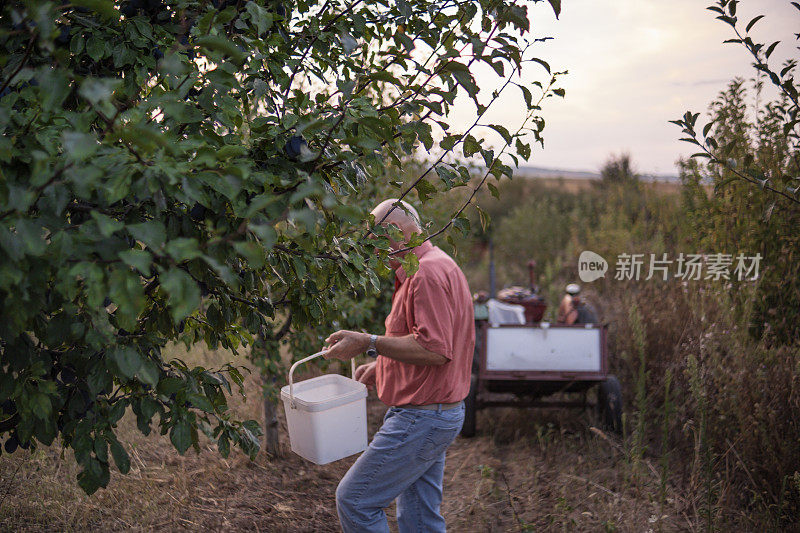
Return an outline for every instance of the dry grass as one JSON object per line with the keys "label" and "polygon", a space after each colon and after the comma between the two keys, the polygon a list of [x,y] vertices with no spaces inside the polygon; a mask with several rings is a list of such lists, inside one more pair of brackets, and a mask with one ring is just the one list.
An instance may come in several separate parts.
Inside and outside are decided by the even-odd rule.
{"label": "dry grass", "polygon": [[[0,460],[0,529],[20,531],[157,530],[339,531],[333,496],[337,484],[355,458],[349,458],[324,467],[314,465],[289,452],[284,430],[282,458],[270,458],[263,452],[254,463],[238,452],[224,460],[207,441],[198,454],[191,451],[181,457],[164,437],[140,435],[131,416],[124,417],[118,430],[132,457],[131,472],[125,476],[114,472],[109,487],[87,498],[75,484],[77,468],[70,452],[63,455],[57,446],[2,456]],[[618,441],[590,430],[591,417],[577,410],[556,411],[493,409],[479,413],[479,434],[474,439],[458,439],[448,451],[443,512],[452,531],[611,531],[684,530],[693,528],[679,490],[670,487],[664,508],[656,498],[660,479],[650,470],[633,468]],[[255,375],[247,379],[248,400],[232,402],[240,416],[259,418],[260,394]],[[217,364],[232,355],[200,349],[180,356],[194,364]],[[386,407],[373,397],[368,402],[371,433],[377,429]]]}
{"label": "dry grass", "polygon": [[655,498],[661,478],[648,468],[643,471],[632,466],[618,439],[590,429],[591,418],[577,410],[549,411],[504,408],[488,410],[479,414],[481,430],[475,439],[456,441],[448,453],[447,496],[443,510],[452,531],[675,531],[692,529],[692,522],[685,516],[686,504],[671,487],[668,491],[666,505],[662,507]]}

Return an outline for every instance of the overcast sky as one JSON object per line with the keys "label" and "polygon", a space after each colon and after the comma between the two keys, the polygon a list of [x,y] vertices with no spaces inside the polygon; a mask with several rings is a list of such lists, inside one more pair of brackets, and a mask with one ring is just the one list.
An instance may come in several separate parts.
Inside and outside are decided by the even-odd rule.
{"label": "overcast sky", "polygon": [[[564,0],[561,15],[557,22],[547,2],[528,4],[533,36],[553,36],[553,40],[537,45],[536,55],[548,61],[554,70],[569,70],[560,85],[567,91],[565,99],[547,99],[543,113],[547,121],[544,150],[535,151],[528,165],[581,170],[597,170],[612,153],[630,152],[639,171],[647,173],[676,174],[675,162],[679,156],[692,153],[690,145],[678,141],[681,130],[667,121],[683,116],[684,111],[704,112],[717,94],[735,76],[752,77],[748,52],[741,46],[721,42],[733,36],[731,27],[715,19],[713,13],[705,9],[711,0],[675,0],[668,2],[649,0]],[[785,0],[744,0],[739,7],[739,19],[746,22],[757,13],[767,14],[750,33],[757,39],[782,41],[772,58],[798,57],[793,33],[800,30],[800,13]],[[490,121],[511,127],[517,124],[522,114],[517,92],[497,103]],[[469,100],[459,99],[452,122],[457,124],[475,114]],[[546,73],[534,64],[529,64],[524,79],[546,81]]]}

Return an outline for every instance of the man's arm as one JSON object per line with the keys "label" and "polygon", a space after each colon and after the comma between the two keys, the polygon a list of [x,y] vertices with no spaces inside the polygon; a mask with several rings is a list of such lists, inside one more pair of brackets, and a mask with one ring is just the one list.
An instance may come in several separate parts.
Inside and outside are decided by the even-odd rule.
{"label": "man's arm", "polygon": [[[413,334],[400,337],[377,336],[376,347],[379,354],[401,362],[418,365],[441,365],[449,361],[445,356],[428,350],[421,346],[415,339]],[[357,355],[366,351],[369,346],[370,335],[363,333],[345,330],[340,330],[330,335],[326,340],[327,352],[324,356],[329,359],[334,358],[344,360],[348,360]]]}

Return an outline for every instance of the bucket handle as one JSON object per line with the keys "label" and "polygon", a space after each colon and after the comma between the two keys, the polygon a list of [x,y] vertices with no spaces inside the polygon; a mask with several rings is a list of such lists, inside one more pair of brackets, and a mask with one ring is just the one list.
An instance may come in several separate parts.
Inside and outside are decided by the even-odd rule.
{"label": "bucket handle", "polygon": [[[293,373],[296,368],[301,364],[320,356],[325,354],[328,350],[323,350],[298,361],[293,364],[290,369],[289,374],[289,386],[290,404],[293,409],[297,408],[296,407],[293,392]],[[356,370],[355,358],[351,358],[351,370],[353,379],[355,379],[355,368]]]}

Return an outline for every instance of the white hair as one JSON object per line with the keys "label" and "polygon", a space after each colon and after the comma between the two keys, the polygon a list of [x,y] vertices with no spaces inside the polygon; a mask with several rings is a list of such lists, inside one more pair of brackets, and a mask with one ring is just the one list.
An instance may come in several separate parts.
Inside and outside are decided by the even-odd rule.
{"label": "white hair", "polygon": [[[387,212],[379,217],[376,216],[379,222],[382,217],[387,220],[391,218],[403,218],[414,225],[417,229],[422,230],[422,226],[420,217],[416,209],[404,200],[400,200],[395,198],[385,200],[373,209],[373,213],[384,211]],[[400,206],[397,205],[399,202]]]}

